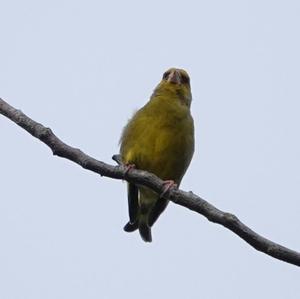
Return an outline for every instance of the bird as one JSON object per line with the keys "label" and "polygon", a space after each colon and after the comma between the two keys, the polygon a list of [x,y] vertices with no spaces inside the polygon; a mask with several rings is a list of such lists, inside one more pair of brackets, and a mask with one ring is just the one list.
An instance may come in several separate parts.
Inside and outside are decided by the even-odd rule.
{"label": "bird", "polygon": [[[190,110],[192,99],[190,80],[188,73],[185,70],[177,68],[171,68],[164,72],[161,80],[154,90],[148,102],[139,110],[135,113],[124,128],[120,140],[120,155],[122,163],[127,167],[127,171],[134,167],[134,168],[148,171],[156,175],[165,182],[165,191],[174,187],[179,187],[182,179],[191,161],[194,151],[194,122]],[[141,237],[146,242],[152,242],[151,228],[158,218],[168,205],[168,200],[148,188],[144,186],[128,182],[127,185],[127,190],[129,217],[129,221],[124,227],[125,232],[132,232],[138,229]]]}

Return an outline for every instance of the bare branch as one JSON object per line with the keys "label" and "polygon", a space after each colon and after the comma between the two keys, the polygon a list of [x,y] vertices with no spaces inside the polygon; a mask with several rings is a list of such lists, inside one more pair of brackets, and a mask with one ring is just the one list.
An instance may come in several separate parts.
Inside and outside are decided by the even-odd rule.
{"label": "bare branch", "polygon": [[[19,110],[17,110],[0,98],[0,114],[2,114],[50,147],[53,154],[72,161],[78,164],[84,168],[104,176],[116,179],[125,179],[125,173],[127,181],[147,186],[156,192],[162,194],[164,188],[163,181],[153,174],[142,170],[133,169],[127,173],[125,169],[120,163],[118,156],[114,156],[114,159],[120,166],[113,166],[97,160],[87,155],[80,150],[72,147],[64,143],[49,129],[31,119]],[[227,228],[240,237],[257,250],[278,259],[294,265],[300,266],[300,253],[287,248],[271,241],[261,236],[242,223],[235,215],[221,211],[203,199],[191,192],[184,192],[186,191],[171,189],[165,197],[175,203],[198,213],[206,217],[209,221],[220,224]]]}

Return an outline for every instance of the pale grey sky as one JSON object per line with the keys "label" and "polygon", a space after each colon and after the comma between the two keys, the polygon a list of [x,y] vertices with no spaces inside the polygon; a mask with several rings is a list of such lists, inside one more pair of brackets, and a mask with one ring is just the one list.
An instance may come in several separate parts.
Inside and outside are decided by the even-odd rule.
{"label": "pale grey sky", "polygon": [[[185,68],[191,76],[193,96],[192,110],[196,129],[196,153],[181,188],[193,191],[223,210],[234,213],[249,226],[266,237],[293,249],[300,251],[300,162],[299,119],[300,43],[300,1],[157,1],[32,1],[2,1],[0,5],[0,96],[36,120],[51,128],[64,141],[105,162],[112,163],[111,156],[118,151],[118,141],[122,128],[133,111],[145,104],[166,68],[173,66]],[[159,298],[229,298],[300,298],[300,273],[297,267],[278,261],[256,251],[229,231],[184,208],[171,204],[154,227],[152,244],[143,243],[138,234],[127,234],[121,229],[128,219],[125,183],[97,176],[68,161],[53,156],[48,148],[4,117],[0,117],[1,138],[0,161],[1,196],[0,201],[0,299]]]}

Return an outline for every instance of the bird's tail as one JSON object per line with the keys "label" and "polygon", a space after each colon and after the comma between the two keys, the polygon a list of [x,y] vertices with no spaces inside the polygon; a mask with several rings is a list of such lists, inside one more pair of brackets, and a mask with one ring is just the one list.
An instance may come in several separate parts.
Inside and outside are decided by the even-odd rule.
{"label": "bird's tail", "polygon": [[139,218],[138,226],[141,237],[145,242],[152,242],[151,228],[150,227],[148,224],[148,214],[141,214]]}
{"label": "bird's tail", "polygon": [[[152,222],[151,212],[155,204],[157,199],[157,195],[152,191],[146,188],[140,187],[140,194],[139,201],[136,201],[137,205],[136,206],[132,205],[132,199],[130,202],[130,207],[135,207],[134,209],[129,211],[134,211],[130,220],[124,227],[124,231],[128,232],[132,232],[138,229],[142,239],[146,242],[151,242],[152,240],[151,230],[151,226],[155,220]],[[131,195],[130,199],[134,198]]]}
{"label": "bird's tail", "polygon": [[138,229],[138,222],[136,221],[133,223],[131,223],[130,221],[123,227],[125,228],[123,228],[125,232],[133,232]]}
{"label": "bird's tail", "polygon": [[129,232],[133,232],[138,229],[139,229],[139,232],[142,238],[145,242],[151,242],[152,240],[151,229],[147,222],[147,218],[146,215],[141,215],[137,221],[133,223],[128,222],[124,227],[124,231]]}

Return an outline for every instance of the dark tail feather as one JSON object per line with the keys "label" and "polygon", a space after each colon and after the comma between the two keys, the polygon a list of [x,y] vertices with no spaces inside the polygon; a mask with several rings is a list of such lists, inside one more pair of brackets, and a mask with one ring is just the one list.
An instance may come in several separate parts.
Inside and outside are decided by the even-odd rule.
{"label": "dark tail feather", "polygon": [[138,223],[136,222],[132,223],[128,222],[124,227],[124,229],[123,227],[124,231],[128,232],[132,232],[138,229]]}
{"label": "dark tail feather", "polygon": [[150,227],[154,226],[153,225],[156,221],[160,215],[165,209],[167,206],[169,201],[164,199],[165,198],[159,198],[151,211],[149,215],[149,220],[148,222]]}
{"label": "dark tail feather", "polygon": [[139,208],[138,203],[138,190],[137,186],[131,183],[128,183],[128,201],[129,215],[129,219],[131,223],[132,223],[136,222],[137,218],[138,208]]}
{"label": "dark tail feather", "polygon": [[139,229],[140,234],[142,238],[145,242],[152,242],[151,229],[146,223],[142,222],[138,224],[138,222],[130,223],[129,221],[123,228],[125,232],[133,232],[138,229]]}
{"label": "dark tail feather", "polygon": [[138,228],[139,228],[139,232],[141,236],[142,239],[146,242],[152,242],[151,228],[150,228],[146,222],[140,221]]}

